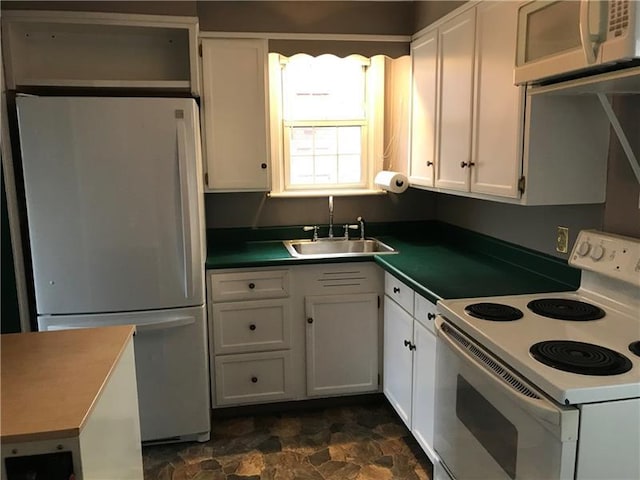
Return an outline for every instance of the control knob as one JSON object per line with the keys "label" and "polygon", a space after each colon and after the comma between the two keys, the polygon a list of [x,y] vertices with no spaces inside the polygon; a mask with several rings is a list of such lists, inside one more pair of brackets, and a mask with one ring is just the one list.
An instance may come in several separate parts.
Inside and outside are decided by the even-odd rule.
{"label": "control knob", "polygon": [[605,250],[603,246],[599,245],[595,245],[592,250],[590,256],[594,261],[598,261],[602,259],[605,253]]}
{"label": "control knob", "polygon": [[583,241],[579,243],[577,250],[577,254],[581,257],[582,257],[586,256],[589,252],[591,248],[591,244],[586,240]]}

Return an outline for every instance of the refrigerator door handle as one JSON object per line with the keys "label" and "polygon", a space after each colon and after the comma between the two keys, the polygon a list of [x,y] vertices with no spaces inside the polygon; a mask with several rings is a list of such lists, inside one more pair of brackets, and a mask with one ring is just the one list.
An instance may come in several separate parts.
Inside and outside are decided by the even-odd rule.
{"label": "refrigerator door handle", "polygon": [[189,317],[180,317],[157,321],[148,323],[136,324],[136,333],[141,333],[154,330],[161,330],[173,328],[190,325],[195,323],[195,318],[191,316]]}
{"label": "refrigerator door handle", "polygon": [[[182,236],[184,268],[184,294],[185,298],[189,298],[192,294],[194,269],[193,268],[193,251],[191,242],[192,230],[189,181],[188,177],[187,138],[186,124],[184,118],[184,113],[181,111],[176,111],[176,118],[178,157],[178,161],[180,188],[180,198],[182,217]],[[183,114],[179,116],[178,112]]]}

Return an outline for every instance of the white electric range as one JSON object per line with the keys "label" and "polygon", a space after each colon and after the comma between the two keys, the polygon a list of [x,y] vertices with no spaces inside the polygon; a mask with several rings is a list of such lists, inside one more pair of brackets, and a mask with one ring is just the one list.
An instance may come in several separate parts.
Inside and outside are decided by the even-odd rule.
{"label": "white electric range", "polygon": [[483,478],[520,480],[528,478],[597,479],[640,479],[640,268],[640,240],[592,231],[581,231],[570,257],[570,264],[583,270],[578,291],[439,301],[438,305],[437,386],[435,448],[450,476],[456,479]]}

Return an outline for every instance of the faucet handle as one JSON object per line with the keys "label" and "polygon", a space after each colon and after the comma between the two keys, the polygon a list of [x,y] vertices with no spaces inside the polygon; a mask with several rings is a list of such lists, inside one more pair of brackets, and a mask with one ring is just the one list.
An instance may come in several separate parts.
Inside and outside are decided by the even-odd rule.
{"label": "faucet handle", "polygon": [[313,236],[312,240],[315,241],[318,239],[318,231],[319,227],[316,225],[312,226],[305,226],[303,227],[303,231],[309,231],[313,230]]}
{"label": "faucet handle", "polygon": [[359,216],[358,216],[356,220],[358,223],[359,221],[360,235],[360,239],[363,240],[365,239],[365,231],[364,221],[363,217]]}
{"label": "faucet handle", "polygon": [[348,240],[349,238],[349,236],[348,229],[355,230],[359,229],[359,225],[353,224],[346,224],[343,226],[344,230],[344,239]]}

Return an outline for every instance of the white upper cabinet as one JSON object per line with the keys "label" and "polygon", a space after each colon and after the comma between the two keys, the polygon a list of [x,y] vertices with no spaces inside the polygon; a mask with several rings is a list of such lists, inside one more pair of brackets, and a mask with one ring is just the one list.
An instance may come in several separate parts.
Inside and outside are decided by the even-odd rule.
{"label": "white upper cabinet", "polygon": [[269,167],[270,157],[268,117],[267,41],[262,39],[206,39],[202,40],[203,109],[203,124],[206,164],[206,188],[211,191],[268,191],[270,187]]}
{"label": "white upper cabinet", "polygon": [[[529,205],[554,205],[600,203],[605,200],[606,172],[609,138],[608,119],[597,99],[594,95],[539,94],[533,90],[514,86],[513,73],[517,35],[517,14],[520,3],[487,1],[464,5],[416,36],[412,44],[413,83],[410,182],[412,186],[477,198]],[[433,151],[433,177],[425,165]],[[429,124],[435,110],[435,125]]]}
{"label": "white upper cabinet", "polygon": [[2,10],[2,47],[7,86],[9,90],[40,87],[103,88],[143,88],[183,94],[189,92],[194,96],[200,95],[197,52],[198,17],[118,14],[120,13]]}
{"label": "white upper cabinet", "polygon": [[518,180],[521,174],[522,144],[522,120],[524,112],[524,87],[513,86],[513,77],[515,42],[517,31],[517,22],[518,2],[481,2],[477,8],[476,33],[476,50],[475,103],[470,191],[475,192],[510,197],[514,198],[518,196]]}
{"label": "white upper cabinet", "polygon": [[436,169],[435,186],[443,188],[468,190],[469,182],[469,171],[471,160],[471,147],[473,100],[474,39],[475,33],[475,9],[470,9],[439,27],[440,106],[438,118],[439,122],[439,151]]}
{"label": "white upper cabinet", "polygon": [[430,187],[434,185],[433,176],[436,153],[437,73],[437,50],[438,40],[437,29],[417,40],[411,44],[412,71],[412,94],[411,153],[409,168],[409,177],[412,184]]}

